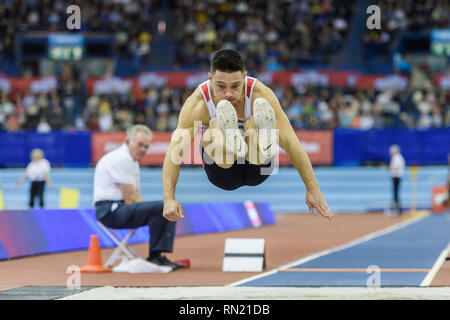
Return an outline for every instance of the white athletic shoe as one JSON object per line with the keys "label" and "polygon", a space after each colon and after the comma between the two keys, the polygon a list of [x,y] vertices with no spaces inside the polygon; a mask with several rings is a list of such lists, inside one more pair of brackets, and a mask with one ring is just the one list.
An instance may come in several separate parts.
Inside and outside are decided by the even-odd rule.
{"label": "white athletic shoe", "polygon": [[253,109],[253,116],[256,126],[258,130],[258,143],[261,154],[267,158],[271,158],[275,155],[277,148],[277,144],[278,138],[276,132],[276,118],[275,113],[272,107],[265,98],[258,98],[254,100]]}
{"label": "white athletic shoe", "polygon": [[173,270],[171,267],[167,266],[160,266],[156,264],[150,262],[146,260],[140,259],[142,258],[138,258],[133,260],[132,260],[128,263],[127,268],[128,266],[128,272],[133,273],[167,273]]}
{"label": "white athletic shoe", "polygon": [[227,151],[233,153],[239,157],[244,157],[247,152],[247,146],[243,137],[238,127],[238,123],[237,114],[235,109],[233,105],[227,100],[221,100],[218,104],[216,110],[217,118],[219,127],[223,134],[224,134],[226,147]]}
{"label": "white athletic shoe", "polygon": [[125,258],[123,258],[120,264],[114,267],[112,271],[115,272],[129,272],[129,266],[128,268],[129,262],[129,260]]}

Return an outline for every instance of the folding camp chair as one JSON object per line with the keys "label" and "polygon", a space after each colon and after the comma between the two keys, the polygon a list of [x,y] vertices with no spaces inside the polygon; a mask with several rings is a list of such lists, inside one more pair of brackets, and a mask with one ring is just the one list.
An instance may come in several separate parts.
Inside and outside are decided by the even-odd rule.
{"label": "folding camp chair", "polygon": [[137,229],[131,229],[122,240],[119,235],[112,229],[108,228],[99,221],[96,221],[102,229],[111,239],[117,246],[117,247],[112,254],[108,259],[105,264],[105,266],[111,268],[117,260],[125,258],[132,260],[140,257],[133,248],[129,247],[129,242],[132,237],[135,233]]}

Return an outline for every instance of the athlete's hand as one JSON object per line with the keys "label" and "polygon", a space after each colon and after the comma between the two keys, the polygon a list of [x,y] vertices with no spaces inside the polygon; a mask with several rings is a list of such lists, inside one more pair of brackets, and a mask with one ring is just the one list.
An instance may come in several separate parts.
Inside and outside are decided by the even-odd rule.
{"label": "athlete's hand", "polygon": [[314,209],[322,216],[330,220],[333,218],[333,215],[319,188],[315,188],[311,189],[308,189],[306,193],[306,202],[308,207],[310,211],[310,213],[314,213]]}
{"label": "athlete's hand", "polygon": [[171,200],[164,200],[163,216],[168,220],[174,222],[181,218],[184,218],[184,213],[182,207],[177,200],[173,199],[169,199]]}

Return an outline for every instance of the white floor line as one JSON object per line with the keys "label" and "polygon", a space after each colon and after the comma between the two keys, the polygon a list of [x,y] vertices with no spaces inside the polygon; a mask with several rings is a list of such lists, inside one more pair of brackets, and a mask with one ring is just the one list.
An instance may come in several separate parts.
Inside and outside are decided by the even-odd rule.
{"label": "white floor line", "polygon": [[250,281],[258,279],[274,274],[278,272],[282,269],[286,269],[294,266],[303,264],[307,262],[328,254],[343,250],[356,245],[381,236],[400,229],[417,222],[423,219],[430,214],[426,214],[412,218],[408,220],[395,224],[386,228],[369,234],[345,244],[339,246],[324,250],[279,267],[252,277],[247,278],[227,285],[225,286],[238,286]]}
{"label": "white floor line", "polygon": [[450,241],[447,246],[441,253],[437,260],[435,262],[433,266],[427,274],[426,276],[420,285],[422,287],[426,286],[430,286],[434,278],[444,262],[450,251]]}
{"label": "white floor line", "polygon": [[[383,288],[349,287],[270,287],[270,290],[261,290],[261,287],[233,287],[213,286],[191,287],[115,287],[107,286],[105,287],[98,287],[78,293],[66,296],[56,300],[172,300],[214,300],[228,304],[227,300],[397,300],[443,300],[447,301],[450,294],[450,287],[387,287]],[[276,316],[271,313],[274,318]]]}

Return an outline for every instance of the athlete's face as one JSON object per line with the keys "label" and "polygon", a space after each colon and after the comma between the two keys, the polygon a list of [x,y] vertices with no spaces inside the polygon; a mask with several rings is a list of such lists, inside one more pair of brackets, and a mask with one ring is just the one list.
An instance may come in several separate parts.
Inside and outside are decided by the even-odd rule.
{"label": "athlete's face", "polygon": [[132,157],[135,161],[140,161],[143,156],[145,155],[151,141],[151,137],[146,133],[142,131],[135,133],[135,135],[129,140],[127,140],[127,144],[129,149],[129,151]]}
{"label": "athlete's face", "polygon": [[215,96],[217,100],[227,100],[233,103],[237,103],[241,97],[244,89],[244,78],[246,73],[239,71],[229,73],[217,70],[213,74],[209,73],[209,78],[210,78]]}

